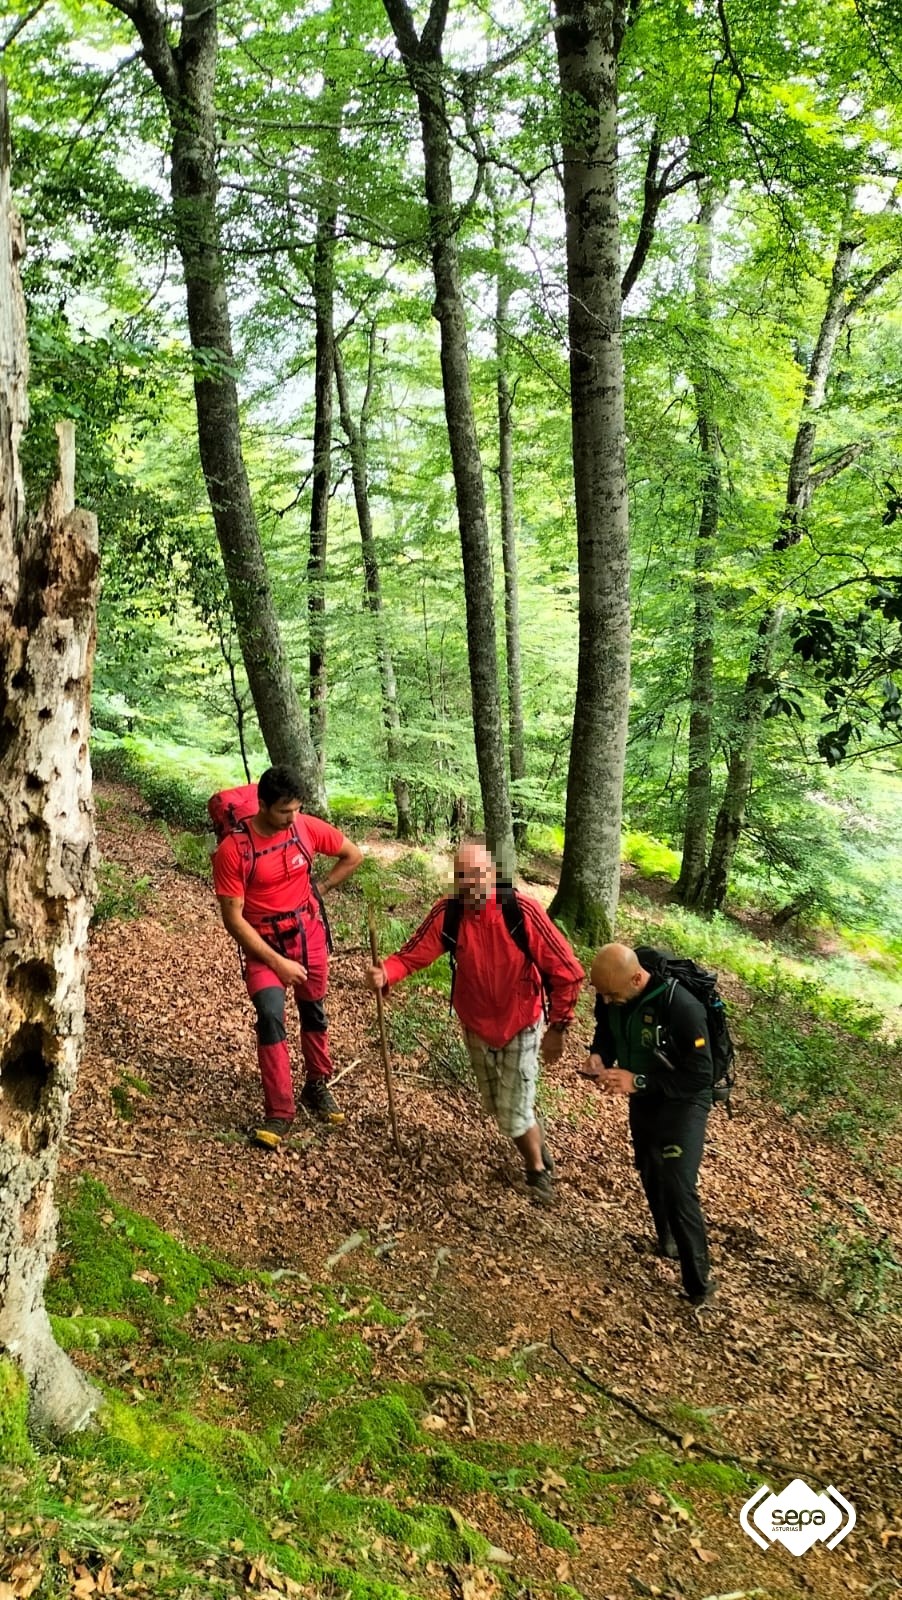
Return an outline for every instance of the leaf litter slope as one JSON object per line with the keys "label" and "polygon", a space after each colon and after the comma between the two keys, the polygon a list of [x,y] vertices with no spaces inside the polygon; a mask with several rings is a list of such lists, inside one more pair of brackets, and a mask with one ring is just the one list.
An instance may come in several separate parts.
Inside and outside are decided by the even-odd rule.
{"label": "leaf litter slope", "polygon": [[[335,953],[329,1011],[345,1124],[335,1131],[300,1121],[290,1146],[273,1157],[246,1146],[242,1134],[260,1113],[251,1012],[208,885],[177,870],[170,845],[132,792],[109,787],[99,817],[102,854],[151,884],[147,910],[136,920],[106,923],[94,931],[87,1049],[70,1125],[66,1169],[91,1171],[118,1198],[182,1237],[242,1265],[307,1273],[312,1281],[363,1284],[410,1322],[385,1361],[385,1373],[420,1383],[440,1358],[467,1379],[437,1394],[432,1426],[450,1438],[558,1445],[571,1459],[624,1471],[605,1526],[574,1526],[576,1549],[562,1557],[493,1502],[469,1508],[487,1536],[514,1553],[518,1571],[591,1597],[637,1593],[709,1596],[745,1589],[768,1595],[897,1593],[902,1582],[902,1493],[900,1489],[902,1318],[853,1315],[832,1285],[822,1240],[848,1232],[850,1216],[867,1216],[887,1257],[902,1259],[898,1172],[873,1172],[836,1146],[819,1143],[750,1092],[734,1122],[715,1116],[701,1181],[720,1296],[712,1310],[697,1315],[680,1299],[675,1270],[647,1254],[647,1219],[629,1159],[623,1104],[601,1103],[573,1074],[587,1031],[575,1028],[561,1063],[546,1075],[545,1106],[559,1172],[556,1210],[532,1210],[506,1147],[481,1116],[471,1083],[435,1067],[422,1031],[395,1060],[403,1158],[392,1149],[372,1000],[360,984],[365,949],[344,942]],[[858,1527],[842,1547],[795,1558],[776,1547],[760,1554],[738,1527],[741,1500],[760,1481],[779,1490],[794,1474],[837,1486],[857,1507]],[[676,1496],[636,1462],[651,1450],[681,1462],[739,1458],[748,1474],[747,1487],[700,1485]],[[566,1471],[537,1492],[567,1521]],[[560,1349],[609,1393],[595,1391],[547,1345],[551,1330]],[[420,997],[436,1029],[446,1001],[437,993]]]}

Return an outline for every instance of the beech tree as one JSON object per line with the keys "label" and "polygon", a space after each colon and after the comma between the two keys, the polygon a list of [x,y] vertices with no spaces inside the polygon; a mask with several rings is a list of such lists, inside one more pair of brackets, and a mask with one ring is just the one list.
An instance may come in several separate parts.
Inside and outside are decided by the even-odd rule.
{"label": "beech tree", "polygon": [[[173,229],[184,273],[191,347],[196,361],[194,388],[200,456],[229,589],[243,661],[264,741],[272,762],[292,766],[301,780],[306,808],[323,812],[327,804],[320,766],[283,643],[252,502],[243,453],[229,304],[217,203],[217,133],[215,77],[218,46],[216,5],[199,0],[184,0],[177,44],[171,41],[168,17],[153,0],[109,0],[110,5],[131,21],[141,40],[143,58],[162,96],[170,128],[170,165]],[[331,343],[327,333],[323,342],[327,361]]]}
{"label": "beech tree", "polygon": [[411,826],[409,786],[403,774],[403,746],[396,677],[383,606],[382,588],[369,492],[368,447],[367,429],[374,382],[377,325],[374,319],[368,329],[367,349],[368,353],[366,384],[358,415],[354,416],[339,338],[334,341],[333,358],[340,417],[346,440],[361,544],[366,606],[373,619],[383,721],[386,735],[386,752],[395,802],[397,838],[410,838]]}
{"label": "beech tree", "polygon": [[21,1366],[29,1382],[32,1420],[40,1427],[69,1431],[84,1427],[100,1398],[54,1341],[42,1292],[55,1245],[54,1179],[83,1037],[88,926],[94,895],[94,828],[88,743],[98,570],[97,520],[74,507],[74,433],[70,423],[59,425],[59,477],[39,514],[26,519],[18,446],[27,421],[27,345],[18,265],[23,247],[22,229],[11,205],[6,87],[0,79],[0,1192],[0,1350]]}
{"label": "beech tree", "polygon": [[573,461],[579,571],[579,648],[576,696],[568,778],[564,853],[559,886],[550,913],[590,942],[610,938],[619,891],[621,814],[630,685],[630,580],[623,366],[621,340],[621,264],[617,177],[617,62],[627,23],[626,0],[557,0],[555,29],[560,76],[567,267]]}
{"label": "beech tree", "polygon": [[[703,347],[696,356],[691,373],[700,460],[700,504],[694,556],[693,587],[693,624],[686,810],[681,869],[675,890],[676,897],[691,903],[705,870],[710,807],[713,736],[715,631],[716,605],[710,570],[719,521],[721,486],[721,446],[712,397],[712,382],[707,350]],[[693,273],[697,336],[700,342],[709,330],[711,312],[712,232],[719,201],[709,185],[704,187],[697,223],[698,234]]]}
{"label": "beech tree", "polygon": [[383,0],[418,108],[422,134],[430,247],[435,285],[434,314],[440,326],[442,379],[462,550],[474,736],[486,831],[489,843],[506,875],[514,872],[513,830],[499,692],[492,568],[484,478],[471,387],[467,330],[457,244],[452,169],[452,141],[443,76],[442,44],[448,13],[447,0],[433,0],[426,23],[418,35],[408,0]]}

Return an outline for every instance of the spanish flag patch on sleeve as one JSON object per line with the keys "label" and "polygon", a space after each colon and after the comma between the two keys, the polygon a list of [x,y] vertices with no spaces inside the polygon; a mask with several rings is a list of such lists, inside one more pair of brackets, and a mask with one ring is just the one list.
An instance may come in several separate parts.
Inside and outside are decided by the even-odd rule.
{"label": "spanish flag patch on sleeve", "polygon": [[694,1042],[696,1048],[704,1048],[707,1042],[704,1037],[699,1037]]}

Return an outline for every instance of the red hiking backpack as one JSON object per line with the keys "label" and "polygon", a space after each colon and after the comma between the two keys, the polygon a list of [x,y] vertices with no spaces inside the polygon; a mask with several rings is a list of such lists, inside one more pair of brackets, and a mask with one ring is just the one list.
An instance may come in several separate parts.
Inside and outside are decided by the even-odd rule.
{"label": "red hiking backpack", "polygon": [[[257,785],[252,783],[217,792],[209,798],[207,809],[218,844],[231,834],[237,836],[246,867],[245,888],[250,883],[258,858],[272,850],[286,848],[288,841],[261,849],[256,849],[247,820],[258,812],[259,806]],[[313,855],[301,836],[297,827],[292,823],[289,840],[296,845],[308,865],[311,890],[317,903],[325,930],[328,949],[333,949],[331,932],[323,899],[313,872]]]}
{"label": "red hiking backpack", "polygon": [[257,784],[250,783],[242,786],[224,790],[212,795],[208,802],[208,812],[218,845],[231,833],[238,831],[237,825],[258,812],[258,801]]}

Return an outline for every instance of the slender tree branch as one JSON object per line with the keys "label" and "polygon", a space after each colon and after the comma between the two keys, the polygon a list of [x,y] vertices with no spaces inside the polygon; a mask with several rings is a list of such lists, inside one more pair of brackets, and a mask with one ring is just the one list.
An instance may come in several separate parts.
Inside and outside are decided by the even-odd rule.
{"label": "slender tree branch", "polygon": [[[685,1434],[673,1429],[661,1419],[641,1407],[628,1395],[601,1382],[580,1363],[572,1359],[559,1343],[553,1331],[549,1335],[550,1347],[584,1382],[682,1448]],[[710,1459],[731,1463],[753,1474],[759,1473],[762,1467],[779,1475],[791,1476],[804,1474],[806,1478],[826,1483],[826,1479],[809,1465],[802,1468],[788,1462],[769,1460],[759,1457],[744,1457],[728,1451],[720,1451],[695,1438],[691,1448]]]}
{"label": "slender tree branch", "polygon": [[432,0],[428,18],[421,37],[421,47],[427,57],[440,61],[440,55],[449,9],[449,0]]}
{"label": "slender tree branch", "polygon": [[824,464],[813,469],[808,476],[808,486],[812,492],[842,472],[868,450],[872,448],[872,440],[862,440],[849,445],[837,452],[830,459],[822,458]]}
{"label": "slender tree branch", "polygon": [[838,591],[848,587],[864,584],[886,586],[902,582],[902,574],[886,575],[864,572],[838,581],[824,589],[813,593],[806,598],[819,601]]}
{"label": "slender tree branch", "polygon": [[18,36],[39,14],[43,9],[48,0],[37,0],[36,4],[24,15],[15,22],[11,30],[0,47],[0,57],[9,48]]}
{"label": "slender tree branch", "polygon": [[127,18],[137,27],[138,23],[138,6],[131,3],[131,0],[106,0],[109,5]]}
{"label": "slender tree branch", "polygon": [[875,53],[886,71],[895,81],[898,85],[902,86],[902,78],[895,70],[881,47],[880,38],[878,33],[873,26],[861,0],[854,0],[856,11],[868,34]]}
{"label": "slender tree branch", "polygon": [[418,54],[420,42],[416,32],[412,11],[405,0],[384,0],[385,8],[399,48],[402,54],[415,59]]}
{"label": "slender tree branch", "polygon": [[694,169],[686,171],[675,181],[670,181],[674,173],[689,154],[688,149],[677,153],[659,176],[658,168],[663,142],[660,124],[656,121],[650,139],[643,185],[643,208],[634,249],[621,281],[621,301],[626,299],[643,269],[653,242],[659,209],[664,199],[692,183],[701,181],[705,176],[704,172]]}
{"label": "slender tree branch", "polygon": [[377,325],[374,318],[369,325],[367,375],[365,389],[360,412],[360,428],[361,436],[365,435],[367,422],[369,417],[375,382],[375,362]]}
{"label": "slender tree branch", "polygon": [[650,138],[643,185],[643,209],[636,240],[630,260],[622,276],[621,285],[621,301],[626,299],[637,279],[649,252],[654,232],[655,221],[662,197],[657,178],[657,172],[662,146],[662,137],[659,123],[655,122]]}
{"label": "slender tree branch", "polygon": [[717,0],[717,13],[720,23],[725,52],[733,74],[737,81],[737,90],[733,110],[729,121],[738,126],[739,122],[738,114],[741,101],[747,92],[747,82],[741,66],[734,52],[729,25],[723,0]]}
{"label": "slender tree branch", "polygon": [[841,325],[844,326],[861,307],[869,297],[902,267],[902,254],[893,258],[878,269],[871,276],[853,296],[843,309],[841,317]]}
{"label": "slender tree branch", "polygon": [[[107,0],[108,4],[130,20],[141,38],[144,48],[143,52],[145,59],[170,111],[179,100],[180,86],[176,52],[170,42],[166,17],[154,0]],[[183,25],[188,20],[187,1],[183,14]]]}
{"label": "slender tree branch", "polygon": [[106,77],[75,132],[68,141],[66,152],[62,164],[63,169],[68,165],[86,127],[91,121],[109,90],[119,75],[135,62],[144,59],[144,51],[142,47],[121,60]]}

